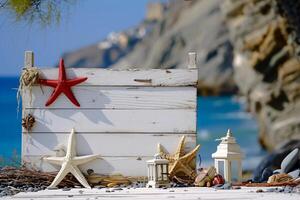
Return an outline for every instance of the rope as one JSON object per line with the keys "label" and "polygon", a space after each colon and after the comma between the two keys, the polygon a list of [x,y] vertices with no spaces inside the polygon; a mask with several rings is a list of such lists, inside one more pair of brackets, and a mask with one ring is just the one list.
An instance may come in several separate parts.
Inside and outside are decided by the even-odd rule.
{"label": "rope", "polygon": [[19,109],[20,97],[23,96],[23,93],[25,89],[29,89],[30,95],[30,105],[32,102],[32,87],[36,84],[38,83],[39,79],[39,72],[37,68],[35,67],[32,67],[28,68],[23,68],[23,70],[19,80],[19,86],[17,94],[17,103],[18,101],[17,111],[19,111]]}

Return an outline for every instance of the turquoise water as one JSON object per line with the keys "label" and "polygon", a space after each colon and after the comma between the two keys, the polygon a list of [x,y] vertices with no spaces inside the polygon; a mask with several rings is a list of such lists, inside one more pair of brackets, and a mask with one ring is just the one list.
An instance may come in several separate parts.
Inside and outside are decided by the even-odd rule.
{"label": "turquoise water", "polygon": [[[244,162],[244,168],[249,169],[254,168],[259,161],[264,152],[262,151],[257,142],[257,127],[256,122],[252,119],[250,115],[244,112],[244,107],[242,102],[238,101],[233,97],[198,97],[198,117],[197,122],[198,130],[197,141],[201,144],[200,153],[203,161],[202,165],[206,166],[212,164],[211,154],[215,151],[218,144],[219,143],[214,140],[225,135],[228,128],[230,128],[246,155],[246,158]],[[1,135],[0,146],[0,156],[5,159],[6,163],[10,161],[9,158],[14,157],[15,154],[20,155],[21,149],[21,112],[17,113],[17,103],[16,96],[18,84],[18,77],[0,77],[0,105],[1,109],[0,126]]]}

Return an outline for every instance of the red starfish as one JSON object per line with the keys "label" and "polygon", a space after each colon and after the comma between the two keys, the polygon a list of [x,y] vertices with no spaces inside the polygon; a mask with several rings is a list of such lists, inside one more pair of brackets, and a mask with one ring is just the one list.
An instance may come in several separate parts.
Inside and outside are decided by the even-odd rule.
{"label": "red starfish", "polygon": [[43,85],[49,86],[55,88],[49,99],[47,101],[45,105],[46,106],[48,106],[52,104],[57,98],[61,93],[64,93],[73,104],[79,107],[80,107],[80,105],[76,99],[71,89],[71,87],[83,82],[88,79],[87,78],[87,77],[74,78],[74,79],[67,80],[66,75],[63,59],[60,59],[59,69],[59,73],[58,80],[52,80],[40,79],[39,83]]}

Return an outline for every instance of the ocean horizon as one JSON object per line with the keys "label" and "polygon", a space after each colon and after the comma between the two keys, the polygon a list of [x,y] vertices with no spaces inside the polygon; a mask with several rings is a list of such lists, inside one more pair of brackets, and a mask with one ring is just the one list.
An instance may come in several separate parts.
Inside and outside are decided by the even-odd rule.
{"label": "ocean horizon", "polygon": [[[197,143],[201,145],[199,152],[202,162],[200,167],[206,167],[213,164],[211,156],[219,143],[216,139],[224,136],[229,128],[230,129],[240,145],[245,154],[245,158],[243,162],[244,169],[253,170],[257,165],[265,154],[265,153],[259,145],[257,141],[258,128],[256,122],[250,114],[245,111],[245,106],[244,102],[233,96],[205,97],[201,97],[199,96],[197,100],[198,102],[197,113]],[[0,77],[0,92],[1,96],[0,101],[0,105],[2,109],[2,116],[0,122],[1,131],[0,150],[0,155],[1,161],[0,166],[9,165],[17,165],[21,163],[20,159],[21,149],[21,120],[22,116],[21,109],[21,101],[19,111],[17,109],[18,105],[17,100],[17,90],[19,81],[17,76],[8,76],[6,77]]]}

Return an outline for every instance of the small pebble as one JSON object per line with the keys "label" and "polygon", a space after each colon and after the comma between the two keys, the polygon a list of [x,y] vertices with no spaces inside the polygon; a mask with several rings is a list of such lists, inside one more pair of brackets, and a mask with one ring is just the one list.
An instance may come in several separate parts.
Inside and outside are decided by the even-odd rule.
{"label": "small pebble", "polygon": [[124,189],[121,188],[114,188],[113,191],[120,191]]}
{"label": "small pebble", "polygon": [[229,183],[225,183],[221,188],[227,190],[231,189],[232,187],[233,186]]}
{"label": "small pebble", "polygon": [[75,195],[68,195],[68,197],[73,197]]}
{"label": "small pebble", "polygon": [[276,188],[270,188],[266,189],[266,192],[274,192],[278,189]]}
{"label": "small pebble", "polygon": [[241,187],[239,186],[232,186],[232,189],[241,189]]}
{"label": "small pebble", "polygon": [[50,187],[52,188],[46,188],[49,190],[57,190],[59,188],[55,187]]}
{"label": "small pebble", "polygon": [[111,191],[110,190],[106,190],[105,192],[110,193]]}
{"label": "small pebble", "polygon": [[293,189],[291,186],[287,186],[285,187],[283,192],[286,193],[290,193],[294,190]]}
{"label": "small pebble", "polygon": [[261,193],[265,192],[261,189],[258,189],[257,191],[256,189],[256,193]]}
{"label": "small pebble", "polygon": [[98,189],[102,189],[107,187],[100,185],[95,186],[94,188]]}
{"label": "small pebble", "polygon": [[169,190],[169,192],[176,192],[173,190]]}
{"label": "small pebble", "polygon": [[82,190],[77,191],[80,193],[78,194],[83,194],[84,191]]}
{"label": "small pebble", "polygon": [[62,191],[70,191],[72,189],[70,188],[62,188]]}

